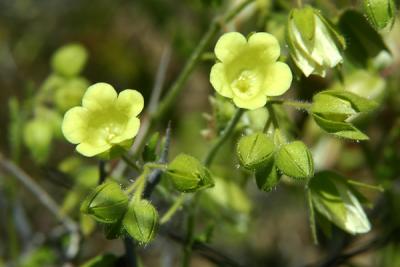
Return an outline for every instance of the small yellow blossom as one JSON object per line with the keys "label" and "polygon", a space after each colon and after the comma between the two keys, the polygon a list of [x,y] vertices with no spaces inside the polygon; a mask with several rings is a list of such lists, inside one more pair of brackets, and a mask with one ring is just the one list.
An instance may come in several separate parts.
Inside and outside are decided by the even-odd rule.
{"label": "small yellow blossom", "polygon": [[64,119],[62,125],[62,131],[66,139],[73,144],[78,144],[76,150],[81,154],[88,157],[94,156],[100,154],[108,156],[111,149],[129,146],[136,135],[140,125],[140,121],[136,116],[142,111],[144,104],[143,96],[138,91],[129,89],[124,90],[118,94],[113,87],[106,83],[96,83],[88,88],[83,97],[82,102],[82,106],[74,107],[65,113]]}
{"label": "small yellow blossom", "polygon": [[215,47],[215,54],[219,62],[212,67],[210,75],[210,81],[215,90],[224,97],[231,98],[237,107],[253,110],[261,107],[266,104],[268,97],[281,95],[289,89],[292,79],[292,74],[288,66],[282,62],[276,62],[280,54],[280,47],[278,41],[273,35],[263,32],[256,33],[250,36],[248,40],[241,34],[237,32],[230,32],[221,36]]}

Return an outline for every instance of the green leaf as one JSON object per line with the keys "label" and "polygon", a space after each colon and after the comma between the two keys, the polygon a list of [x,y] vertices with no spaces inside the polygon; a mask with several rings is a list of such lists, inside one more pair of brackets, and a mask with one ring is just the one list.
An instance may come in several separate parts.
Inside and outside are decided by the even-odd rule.
{"label": "green leaf", "polygon": [[353,192],[354,188],[349,187],[345,179],[341,176],[333,172],[327,171],[319,172],[310,180],[309,185],[314,206],[324,217],[345,231],[352,234],[365,233],[370,230],[370,223],[359,201]]}
{"label": "green leaf", "polygon": [[313,159],[311,153],[307,147],[303,142],[299,141],[295,141],[281,146],[275,157],[276,165],[284,174],[290,177],[295,178],[303,179],[312,177],[314,173],[314,166]]}
{"label": "green leaf", "polygon": [[143,199],[138,201],[133,199],[130,203],[127,211],[124,217],[123,222],[124,227],[130,236],[141,243],[146,244],[153,240],[156,234],[158,227],[158,213],[154,206],[148,201]]}
{"label": "green leaf", "polygon": [[364,11],[371,25],[377,30],[383,29],[387,26],[392,26],[394,22],[395,16],[395,4],[394,0],[364,0],[363,5]]}
{"label": "green leaf", "polygon": [[115,223],[125,214],[128,203],[128,199],[127,195],[123,192],[118,184],[112,181],[108,181],[96,187],[86,198],[83,202],[81,206],[81,212],[89,215],[93,217],[96,221],[104,223]]}
{"label": "green leaf", "polygon": [[208,188],[214,186],[214,183],[212,179],[209,171],[206,167],[202,165],[200,161],[193,157],[185,154],[180,154],[169,164],[165,175],[170,178],[176,189],[182,192],[193,192],[202,189]]}
{"label": "green leaf", "polygon": [[291,14],[293,17],[294,22],[301,35],[303,36],[305,43],[307,47],[312,48],[314,45],[315,26],[315,22],[314,11],[312,7],[308,6],[304,7],[306,8],[300,9],[294,9]]}
{"label": "green leaf", "polygon": [[237,147],[237,153],[239,160],[240,164],[246,169],[253,170],[258,169],[263,167],[269,159],[273,153],[275,148],[274,143],[272,138],[267,135],[263,133],[256,133],[240,138]]}
{"label": "green leaf", "polygon": [[267,164],[266,166],[256,171],[255,174],[256,183],[259,189],[263,191],[268,192],[272,191],[278,185],[280,178],[276,169],[275,163],[273,159],[271,159]]}
{"label": "green leaf", "polygon": [[389,51],[380,35],[372,28],[364,16],[360,13],[354,10],[347,10],[341,17],[339,22],[339,26],[343,34],[346,36],[348,45],[345,51],[346,56],[355,64],[366,68],[368,59],[372,58],[378,55],[378,53],[384,50]]}
{"label": "green leaf", "polygon": [[313,112],[312,116],[313,116],[314,120],[321,129],[328,133],[341,137],[354,140],[368,140],[369,138],[368,136],[363,133],[350,123],[338,121],[330,120],[319,115]]}

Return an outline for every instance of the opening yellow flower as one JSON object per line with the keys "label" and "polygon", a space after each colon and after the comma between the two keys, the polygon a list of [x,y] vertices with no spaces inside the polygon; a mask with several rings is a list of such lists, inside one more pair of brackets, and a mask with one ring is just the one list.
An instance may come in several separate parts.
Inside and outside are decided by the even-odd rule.
{"label": "opening yellow flower", "polygon": [[140,120],[136,117],[142,110],[144,106],[144,101],[143,97],[138,91],[129,89],[124,90],[118,94],[113,87],[106,83],[96,83],[88,88],[83,97],[82,102],[82,106],[74,107],[65,113],[62,125],[62,131],[66,139],[73,144],[78,144],[76,150],[81,154],[85,156],[90,157],[101,154],[108,156],[111,148],[129,147],[133,139],[137,134],[140,124]]}
{"label": "opening yellow flower", "polygon": [[241,34],[237,32],[230,32],[221,36],[216,45],[214,52],[219,61],[212,67],[210,75],[210,81],[215,90],[224,97],[231,98],[237,107],[248,109],[256,109],[265,105],[267,101],[268,97],[281,95],[289,89],[292,79],[292,74],[289,67],[284,62],[276,62],[280,54],[280,47],[278,41],[273,35],[264,32],[254,33],[248,40]]}

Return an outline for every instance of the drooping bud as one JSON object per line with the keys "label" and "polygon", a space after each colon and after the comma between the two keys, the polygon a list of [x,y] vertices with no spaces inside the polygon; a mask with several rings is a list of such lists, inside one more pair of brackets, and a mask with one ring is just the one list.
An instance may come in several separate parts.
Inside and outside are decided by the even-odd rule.
{"label": "drooping bud", "polygon": [[44,120],[40,118],[37,118],[30,121],[25,125],[23,135],[25,145],[29,148],[33,158],[37,163],[44,163],[48,158],[51,146],[51,142],[53,137],[53,128],[51,122]]}
{"label": "drooping bud", "polygon": [[293,9],[289,16],[286,34],[286,40],[289,47],[291,57],[297,66],[307,77],[312,74],[315,74],[324,77],[327,69],[335,67],[337,64],[341,63],[343,59],[341,53],[345,46],[344,38],[340,35],[331,23],[321,15],[319,11],[312,8],[312,7],[307,6],[301,9]]}
{"label": "drooping bud", "polygon": [[167,170],[165,174],[170,178],[176,189],[182,192],[193,192],[202,189],[210,187],[214,185],[211,175],[208,169],[204,166],[195,158],[191,156],[184,154],[180,154],[169,164]]}
{"label": "drooping bud", "polygon": [[126,211],[128,203],[128,198],[117,183],[110,181],[102,184],[96,187],[87,197],[84,201],[81,206],[81,212],[89,215],[93,217],[96,221],[104,223],[115,223],[123,216]]}
{"label": "drooping bud", "polygon": [[146,200],[137,200],[133,199],[130,203],[127,211],[125,215],[123,220],[123,224],[125,229],[133,238],[141,243],[146,244],[150,242],[154,238],[158,228],[158,213],[154,206],[150,202]]}
{"label": "drooping bud", "polygon": [[242,137],[239,141],[237,147],[237,153],[239,160],[240,164],[245,168],[251,170],[255,170],[263,167],[267,162],[270,158],[274,151],[275,146],[272,138],[267,135],[263,133],[257,133]]}

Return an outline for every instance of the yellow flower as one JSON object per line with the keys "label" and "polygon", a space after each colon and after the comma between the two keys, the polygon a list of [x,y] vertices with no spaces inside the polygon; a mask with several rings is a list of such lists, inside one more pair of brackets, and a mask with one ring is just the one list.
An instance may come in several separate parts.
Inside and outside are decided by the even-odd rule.
{"label": "yellow flower", "polygon": [[136,116],[142,111],[144,104],[143,96],[137,90],[126,89],[118,94],[112,86],[106,83],[96,83],[88,88],[83,97],[82,102],[82,106],[74,107],[66,112],[62,125],[62,131],[66,139],[73,144],[78,144],[76,150],[83,155],[89,157],[101,154],[105,156],[110,156],[110,149],[115,148],[128,147],[137,133],[140,125],[140,121]]}
{"label": "yellow flower", "polygon": [[212,67],[210,75],[210,81],[215,90],[224,97],[231,98],[236,106],[250,110],[260,108],[266,104],[268,97],[281,95],[289,89],[292,79],[292,74],[289,68],[285,63],[276,61],[280,55],[280,47],[278,41],[273,35],[263,32],[252,34],[248,40],[241,34],[237,32],[230,32],[221,36],[216,45],[214,50],[219,62]]}

